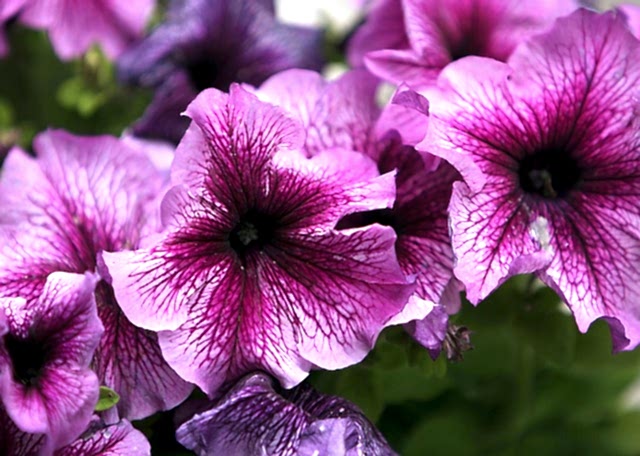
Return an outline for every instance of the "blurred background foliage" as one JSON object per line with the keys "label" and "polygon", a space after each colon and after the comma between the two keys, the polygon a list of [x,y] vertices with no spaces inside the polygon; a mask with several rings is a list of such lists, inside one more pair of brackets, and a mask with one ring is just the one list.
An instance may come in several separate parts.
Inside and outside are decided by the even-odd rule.
{"label": "blurred background foliage", "polygon": [[44,32],[31,30],[12,24],[8,29],[11,51],[8,57],[0,60],[0,144],[7,145],[17,143],[27,148],[35,134],[47,128],[64,128],[76,133],[91,134],[111,134],[118,135],[142,114],[151,99],[151,93],[141,89],[121,86],[116,83],[114,64],[106,59],[98,49],[93,49],[86,54],[83,59],[71,62],[61,62],[53,51]]}
{"label": "blurred background foliage", "polygon": [[[572,317],[556,295],[528,276],[511,279],[477,308],[465,303],[453,322],[470,329],[473,347],[459,363],[448,362],[442,355],[435,361],[400,328],[390,328],[382,334],[374,351],[359,365],[336,372],[313,372],[309,380],[322,392],[343,396],[358,404],[402,456],[447,455],[538,455],[627,456],[640,455],[640,350],[612,355],[610,335],[606,324],[597,321],[587,334],[579,334]],[[95,48],[81,60],[63,64],[55,55],[44,33],[11,25],[8,30],[11,44],[11,56],[0,61],[0,145],[18,144],[29,149],[33,135],[46,128],[63,128],[76,133],[120,135],[144,110],[151,98],[151,92],[117,85],[114,66]],[[166,412],[134,424],[149,436],[156,455],[191,454],[174,441],[173,412]]]}

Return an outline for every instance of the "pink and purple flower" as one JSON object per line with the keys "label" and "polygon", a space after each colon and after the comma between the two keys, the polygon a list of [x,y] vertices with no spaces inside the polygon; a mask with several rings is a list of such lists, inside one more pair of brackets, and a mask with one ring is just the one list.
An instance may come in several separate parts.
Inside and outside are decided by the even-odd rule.
{"label": "pink and purple flower", "polygon": [[[139,326],[161,331],[159,337],[164,356],[182,377],[196,384],[213,397],[222,385],[258,368],[272,373],[288,388],[301,382],[312,367],[335,369],[359,362],[370,350],[379,332],[403,309],[413,289],[398,266],[393,248],[396,238],[392,229],[378,225],[346,230],[335,230],[336,223],[348,213],[391,207],[395,194],[393,173],[379,177],[374,164],[359,153],[341,154],[342,163],[332,156],[321,155],[311,161],[298,152],[304,135],[301,127],[278,108],[262,102],[236,84],[228,95],[213,89],[201,93],[186,111],[193,123],[177,149],[171,176],[175,185],[162,202],[163,217],[168,228],[162,238],[148,248],[132,252],[103,253],[112,278],[116,296],[128,318]],[[410,319],[425,317],[422,309],[406,309]]]}
{"label": "pink and purple flower", "polygon": [[[97,256],[100,251],[136,248],[145,236],[153,233],[158,225],[155,203],[163,189],[163,178],[143,152],[113,137],[79,137],[60,131],[49,131],[38,136],[34,143],[37,155],[35,159],[18,149],[12,151],[5,162],[0,183],[0,220],[4,223],[0,248],[0,295],[9,297],[19,296],[31,301],[39,296],[47,276],[56,271],[83,273],[97,270]],[[192,387],[181,379],[163,360],[156,334],[136,327],[129,322],[123,314],[108,282],[108,276],[104,275],[95,288],[98,313],[106,329],[91,363],[102,384],[116,391],[121,399],[117,407],[119,414],[129,419],[141,419],[157,411],[174,407],[188,396]]]}
{"label": "pink and purple flower", "polygon": [[155,5],[155,0],[83,0],[79,2],[75,0],[26,0],[26,6],[20,15],[20,21],[29,26],[46,29],[55,50],[59,57],[66,60],[79,57],[95,44],[99,44],[109,58],[116,58],[137,40],[141,38],[145,26]]}
{"label": "pink and purple flower", "polygon": [[466,182],[454,184],[450,213],[456,276],[466,285],[468,298],[476,304],[513,274],[535,273],[568,303],[582,332],[595,320],[603,317],[611,326],[615,350],[630,349],[640,343],[640,210],[640,162],[638,110],[640,70],[640,43],[627,29],[624,16],[614,12],[602,14],[581,10],[557,22],[553,29],[518,48],[506,64],[473,56],[450,65],[439,78],[437,90],[430,91],[431,121],[427,137],[419,148],[443,157],[459,170]]}
{"label": "pink and purple flower", "polygon": [[[518,44],[550,27],[556,18],[569,13],[577,7],[574,0],[458,0],[452,2],[446,0],[388,0],[380,5],[377,11],[401,8],[404,21],[395,20],[391,23],[384,22],[390,27],[402,27],[408,39],[408,46],[398,39],[388,40],[392,47],[380,48],[381,43],[375,43],[378,49],[366,53],[365,60],[368,68],[379,77],[397,84],[406,83],[415,90],[433,84],[441,70],[452,61],[471,55],[488,57],[502,61],[506,60]],[[352,47],[352,54],[359,55],[370,49],[370,42],[362,39],[380,28],[381,18],[374,12],[372,17],[358,33]],[[401,31],[385,30],[384,36],[401,36]],[[364,46],[364,50],[359,50],[357,46]]]}
{"label": "pink and purple flower", "polygon": [[57,272],[50,275],[39,298],[35,301],[28,301],[23,298],[0,298],[0,318],[4,319],[0,332],[0,398],[7,414],[20,430],[29,433],[46,435],[50,448],[57,448],[68,443],[78,436],[88,424],[98,397],[98,378],[88,367],[103,331],[102,325],[98,317],[93,292],[97,278],[91,274],[83,275]]}

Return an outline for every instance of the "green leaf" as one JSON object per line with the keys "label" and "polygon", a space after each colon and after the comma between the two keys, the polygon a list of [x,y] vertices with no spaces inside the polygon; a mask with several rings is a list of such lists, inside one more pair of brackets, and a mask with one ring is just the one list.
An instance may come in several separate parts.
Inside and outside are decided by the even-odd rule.
{"label": "green leaf", "polygon": [[119,402],[120,396],[116,392],[105,386],[100,386],[100,391],[98,403],[96,405],[94,410],[97,412],[101,412],[109,409],[115,406]]}

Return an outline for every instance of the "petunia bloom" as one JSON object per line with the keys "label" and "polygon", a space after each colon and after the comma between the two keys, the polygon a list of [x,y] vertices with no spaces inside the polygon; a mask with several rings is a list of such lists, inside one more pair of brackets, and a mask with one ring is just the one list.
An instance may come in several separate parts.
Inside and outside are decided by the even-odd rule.
{"label": "petunia bloom", "polygon": [[53,456],[150,456],[151,452],[150,445],[143,433],[133,427],[130,422],[123,420],[116,423],[108,425],[104,423],[98,418],[94,417],[87,430],[80,437],[70,444],[56,451]]}
{"label": "petunia bloom", "polygon": [[46,435],[53,449],[70,442],[84,430],[89,421],[98,398],[98,378],[89,368],[89,363],[103,331],[102,325],[98,317],[93,292],[97,278],[91,274],[83,275],[57,272],[50,275],[38,300],[29,302],[22,298],[0,298],[0,311],[7,319],[0,331],[0,398],[7,414],[19,429],[25,432]]}
{"label": "petunia bloom", "polygon": [[396,453],[389,447],[384,438],[357,407],[342,398],[322,395],[305,383],[290,391],[277,391],[269,377],[261,373],[255,373],[243,378],[221,399],[208,410],[196,414],[179,428],[176,434],[178,441],[200,456],[219,454],[232,456],[249,455],[310,456],[316,455],[337,456],[356,456],[363,455],[392,456]]}
{"label": "petunia bloom", "polygon": [[102,420],[95,416],[78,438],[67,445],[57,449],[53,448],[44,434],[32,434],[19,430],[0,405],[0,454],[7,456],[142,456],[150,456],[151,452],[150,445],[143,434],[134,428],[128,421],[122,420],[113,424],[105,424]]}
{"label": "petunia bloom", "polygon": [[182,2],[174,1],[170,5],[166,21],[157,28],[141,43],[123,55],[119,61],[119,76],[126,82],[157,88],[154,100],[143,117],[133,128],[134,134],[143,137],[164,139],[178,143],[190,122],[180,115],[199,92],[210,87],[227,90],[232,82],[260,83],[275,72],[294,67],[319,69],[322,63],[322,33],[314,29],[280,24],[274,17],[273,0],[187,0]]}
{"label": "petunia bloom", "polygon": [[[159,224],[155,201],[163,189],[163,179],[144,152],[113,137],[77,137],[61,131],[48,131],[36,137],[34,145],[37,155],[35,159],[16,148],[8,155],[0,181],[0,218],[5,224],[0,232],[0,293],[4,296],[20,296],[30,300],[38,296],[48,274],[55,271],[84,272],[97,270],[97,256],[100,251],[136,248],[147,233],[152,233]],[[156,334],[136,327],[130,323],[122,313],[108,282],[108,276],[104,275],[95,290],[98,312],[106,330],[96,351],[92,364],[102,384],[116,391],[121,397],[117,407],[120,416],[130,419],[144,418],[157,411],[174,407],[187,397],[193,387],[181,379],[163,360]]]}
{"label": "petunia bloom", "polygon": [[[392,174],[379,177],[372,162],[359,154],[344,155],[341,169],[325,167],[322,160],[308,160],[297,153],[303,135],[300,126],[277,108],[261,101],[234,83],[228,95],[214,89],[202,92],[186,110],[193,122],[177,150],[171,176],[176,186],[169,191],[162,204],[167,230],[154,246],[134,252],[103,253],[104,260],[112,277],[116,296],[128,318],[136,324],[159,332],[159,338],[165,358],[179,374],[213,396],[223,384],[235,380],[247,372],[260,368],[273,374],[288,388],[301,382],[313,366],[334,370],[363,360],[386,323],[403,309],[413,288],[399,269],[393,249],[395,238],[393,230],[380,226],[340,231],[334,229],[338,219],[351,212],[389,207],[395,195]],[[353,169],[361,170],[359,176],[346,179]]]}
{"label": "petunia bloom", "polygon": [[23,23],[32,27],[46,29],[55,50],[60,58],[67,60],[79,57],[94,44],[99,44],[109,58],[114,59],[140,38],[155,5],[155,0],[83,0],[79,2],[75,0],[27,0],[27,4],[19,19]]}
{"label": "petunia bloom", "polygon": [[613,12],[601,15],[583,9],[559,21],[549,33],[537,37],[517,49],[507,63],[472,57],[448,66],[438,81],[438,88],[429,94],[431,105],[430,130],[420,147],[449,161],[460,171],[466,183],[455,183],[450,209],[453,249],[457,260],[455,274],[466,286],[468,299],[476,304],[510,276],[521,273],[535,273],[568,303],[582,332],[596,319],[603,317],[611,326],[615,350],[634,348],[640,341],[640,203],[640,170],[638,83],[640,76],[640,43],[627,29],[624,16]]}
{"label": "petunia bloom", "polygon": [[[403,26],[409,41],[408,46],[400,45],[367,53],[365,60],[368,68],[379,77],[397,84],[406,83],[411,87],[417,89],[433,84],[439,73],[448,63],[470,55],[494,58],[502,61],[506,60],[518,44],[529,37],[548,29],[557,17],[568,14],[578,6],[574,0],[460,0],[453,2],[446,0],[401,0],[404,22],[394,21],[392,26]],[[365,26],[369,32],[359,32],[366,35],[371,34],[383,23],[379,21],[372,21]],[[400,0],[386,0],[390,4],[397,4]],[[384,36],[392,34],[391,30],[385,30]]]}
{"label": "petunia bloom", "polygon": [[[428,124],[428,101],[414,93],[404,92],[396,95],[396,103],[391,104],[381,111],[375,100],[377,82],[364,71],[352,71],[333,82],[325,82],[319,74],[303,70],[288,70],[272,77],[257,90],[258,97],[284,107],[305,126],[305,151],[310,157],[331,149],[360,151],[374,160],[381,175],[396,170],[396,197],[394,207],[350,214],[340,220],[336,228],[343,229],[376,224],[393,227],[397,237],[395,249],[401,269],[408,276],[415,276],[417,285],[415,296],[427,309],[440,302],[454,313],[460,304],[453,272],[453,255],[448,230],[448,206],[454,181],[460,177],[452,166],[429,154],[420,154],[411,146],[423,138]],[[408,323],[407,330],[436,354],[445,335],[447,314],[442,308],[436,307],[424,321]],[[403,106],[400,99],[414,96],[412,106]],[[453,289],[446,293],[448,287]]]}

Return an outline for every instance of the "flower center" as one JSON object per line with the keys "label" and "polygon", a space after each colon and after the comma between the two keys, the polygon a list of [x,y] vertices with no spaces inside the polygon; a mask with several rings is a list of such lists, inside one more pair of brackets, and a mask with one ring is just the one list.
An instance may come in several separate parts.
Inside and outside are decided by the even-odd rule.
{"label": "flower center", "polygon": [[273,217],[269,215],[261,213],[258,211],[252,210],[243,215],[229,234],[229,242],[232,249],[242,258],[252,251],[257,251],[261,250],[272,241],[275,236],[278,226],[277,220]]}
{"label": "flower center", "polygon": [[[220,69],[215,59],[208,59],[204,58],[204,59],[197,60],[189,63],[186,68],[189,75],[189,78],[195,89],[199,92],[211,87],[215,87],[219,76]],[[217,87],[221,89],[227,89],[224,87]]]}
{"label": "flower center", "polygon": [[470,37],[466,37],[452,45],[451,45],[449,50],[451,61],[455,61],[463,58],[469,56],[479,55],[483,55],[483,50],[476,40],[475,40]]}
{"label": "flower center", "polygon": [[4,342],[13,366],[13,376],[14,380],[23,384],[31,386],[37,383],[39,377],[46,361],[47,355],[46,351],[41,344],[31,338],[25,339],[18,338],[11,335],[6,335]]}
{"label": "flower center", "polygon": [[543,149],[525,157],[520,164],[518,172],[520,185],[525,192],[539,195],[546,198],[561,198],[566,196],[575,189],[581,178],[581,171],[576,160],[563,150],[559,149]]}

